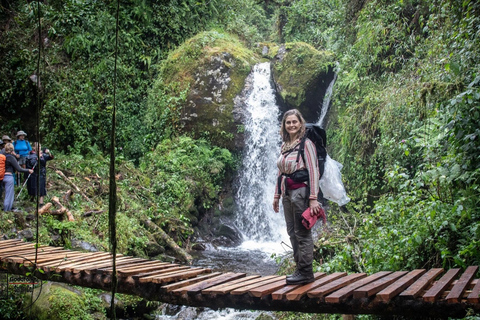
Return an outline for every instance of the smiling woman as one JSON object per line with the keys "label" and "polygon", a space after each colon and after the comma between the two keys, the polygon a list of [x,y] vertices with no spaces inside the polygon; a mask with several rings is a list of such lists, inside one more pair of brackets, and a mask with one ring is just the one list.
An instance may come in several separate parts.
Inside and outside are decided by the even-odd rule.
{"label": "smiling woman", "polygon": [[[315,146],[309,138],[305,139],[304,157],[299,156],[300,143],[305,133],[305,121],[299,110],[293,109],[286,112],[283,117],[280,133],[282,137],[283,143],[280,156],[277,161],[278,171],[273,206],[274,212],[279,212],[279,201],[282,196],[282,201],[287,230],[292,246],[296,270],[293,275],[287,277],[287,284],[305,284],[313,281],[313,243],[311,231],[302,224],[302,214],[309,207],[312,216],[319,214],[321,209],[317,198],[319,187],[318,181],[320,176]],[[305,169],[308,173],[308,181],[303,182],[295,181],[292,174]]]}

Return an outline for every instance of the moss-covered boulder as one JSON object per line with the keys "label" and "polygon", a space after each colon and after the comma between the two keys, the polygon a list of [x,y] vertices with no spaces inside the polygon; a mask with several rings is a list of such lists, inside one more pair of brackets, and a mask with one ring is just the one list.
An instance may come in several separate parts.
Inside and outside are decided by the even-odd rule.
{"label": "moss-covered boulder", "polygon": [[86,299],[82,293],[66,285],[57,283],[47,282],[41,288],[36,288],[33,294],[33,296],[38,298],[32,306],[31,311],[31,315],[40,320],[50,320],[81,319],[105,319],[105,317],[99,314],[94,315],[90,313],[92,306],[85,303]]}
{"label": "moss-covered boulder", "polygon": [[328,51],[321,51],[317,50],[309,44],[301,42],[294,43],[289,43],[279,46],[270,43],[260,45],[259,49],[264,57],[273,59],[273,76],[278,96],[278,101],[284,111],[293,108],[299,109],[308,122],[314,122],[319,119],[324,97],[328,86],[334,77],[335,55]]}
{"label": "moss-covered boulder", "polygon": [[[237,128],[241,123],[240,117],[236,117],[233,100],[236,95],[242,91],[245,79],[258,59],[255,53],[245,47],[238,39],[231,35],[214,31],[201,33],[190,39],[170,54],[160,67],[159,76],[149,96],[149,108],[154,110],[153,117],[158,116],[158,121],[162,122],[167,113],[170,120],[165,122],[165,126],[174,123],[176,129],[181,128],[185,132],[191,133],[194,138],[205,137],[221,147],[234,148],[234,138],[237,132]],[[166,101],[164,95],[170,96]]]}

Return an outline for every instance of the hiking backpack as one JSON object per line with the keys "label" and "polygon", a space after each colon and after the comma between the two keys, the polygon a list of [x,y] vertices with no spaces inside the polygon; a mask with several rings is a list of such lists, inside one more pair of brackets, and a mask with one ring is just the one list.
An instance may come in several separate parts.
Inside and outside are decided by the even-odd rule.
{"label": "hiking backpack", "polygon": [[304,136],[301,141],[299,146],[299,150],[297,158],[297,163],[299,160],[300,154],[305,163],[304,151],[305,147],[305,142],[306,138],[310,139],[314,144],[316,148],[317,157],[319,170],[320,174],[320,177],[322,177],[324,172],[324,166],[326,159],[327,155],[326,148],[326,134],[325,130],[318,125],[310,123],[306,123],[306,131]]}
{"label": "hiking backpack", "polygon": [[0,181],[3,180],[5,174],[6,166],[6,156],[4,154],[0,154]]}
{"label": "hiking backpack", "polygon": [[[305,142],[307,138],[311,140],[314,144],[316,148],[317,159],[320,176],[320,179],[323,175],[324,171],[324,166],[326,159],[327,155],[326,148],[326,134],[325,130],[318,125],[310,123],[307,123],[304,137],[302,138],[298,148],[288,151],[288,154],[294,150],[298,150],[296,162],[298,162],[301,155],[303,160],[305,164],[304,148],[305,150]],[[281,180],[283,176],[290,178],[297,182],[305,182],[309,180],[308,170],[304,169],[304,170],[295,171],[294,173],[290,174],[283,174],[278,177],[278,193],[281,194]],[[319,199],[323,197],[322,191],[319,189]]]}
{"label": "hiking backpack", "polygon": [[37,154],[35,153],[33,154],[31,154],[26,157],[26,168],[29,169],[34,169],[37,163]]}

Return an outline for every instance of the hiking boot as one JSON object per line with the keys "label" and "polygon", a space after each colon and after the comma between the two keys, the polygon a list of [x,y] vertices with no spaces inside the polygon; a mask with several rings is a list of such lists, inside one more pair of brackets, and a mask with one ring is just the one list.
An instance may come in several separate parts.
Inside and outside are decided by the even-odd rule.
{"label": "hiking boot", "polygon": [[293,274],[288,275],[287,274],[286,279],[290,279],[290,278],[298,276],[300,273],[301,272],[297,269],[296,269]]}
{"label": "hiking boot", "polygon": [[290,285],[295,285],[306,284],[310,283],[314,281],[314,277],[313,274],[307,275],[305,275],[300,273],[294,277],[291,277],[286,279],[286,283]]}

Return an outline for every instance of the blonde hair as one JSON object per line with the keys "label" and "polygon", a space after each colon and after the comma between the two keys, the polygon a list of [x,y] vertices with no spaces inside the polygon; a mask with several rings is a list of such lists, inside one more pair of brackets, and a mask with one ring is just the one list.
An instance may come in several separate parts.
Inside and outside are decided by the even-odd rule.
{"label": "blonde hair", "polygon": [[293,115],[297,116],[298,120],[299,121],[301,126],[295,138],[297,139],[301,137],[305,134],[306,128],[305,123],[306,125],[306,122],[303,117],[301,113],[296,109],[292,109],[285,112],[285,113],[282,120],[280,132],[283,142],[291,142],[290,140],[290,136],[285,127],[286,118],[289,116]]}
{"label": "blonde hair", "polygon": [[10,154],[14,151],[14,147],[12,143],[7,143],[5,146],[5,152],[9,154]]}
{"label": "blonde hair", "polygon": [[39,153],[41,149],[41,145],[37,142],[34,142],[33,145],[32,149],[37,153]]}

